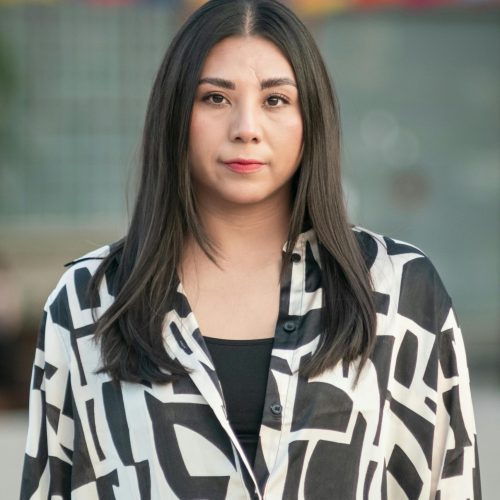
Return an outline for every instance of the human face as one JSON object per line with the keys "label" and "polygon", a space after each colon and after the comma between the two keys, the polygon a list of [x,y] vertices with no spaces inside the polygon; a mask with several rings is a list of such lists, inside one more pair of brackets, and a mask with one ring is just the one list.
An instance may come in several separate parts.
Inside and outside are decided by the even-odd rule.
{"label": "human face", "polygon": [[[194,186],[198,199],[204,206],[218,204],[224,207],[249,205],[289,199],[291,180],[299,165],[302,155],[303,126],[297,87],[293,70],[289,62],[275,44],[261,37],[238,37],[225,38],[211,49],[203,66],[192,111],[189,140],[189,162]],[[256,165],[228,164],[233,159],[252,159],[262,163]]]}

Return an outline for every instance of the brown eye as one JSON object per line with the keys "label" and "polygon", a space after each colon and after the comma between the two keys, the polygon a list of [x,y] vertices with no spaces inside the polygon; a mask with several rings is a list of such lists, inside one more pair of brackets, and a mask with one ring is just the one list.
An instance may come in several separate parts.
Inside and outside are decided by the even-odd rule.
{"label": "brown eye", "polygon": [[285,96],[277,94],[276,94],[269,96],[267,99],[268,103],[270,103],[270,107],[280,107],[279,105],[279,101],[281,101],[285,104],[289,104],[289,101]]}
{"label": "brown eye", "polygon": [[212,104],[219,105],[223,104],[224,99],[226,99],[222,95],[213,93],[215,94],[209,94],[204,97],[203,100],[204,101]]}
{"label": "brown eye", "polygon": [[223,99],[224,99],[223,96],[215,94],[211,96],[214,100],[213,102],[217,103],[218,104],[222,103]]}

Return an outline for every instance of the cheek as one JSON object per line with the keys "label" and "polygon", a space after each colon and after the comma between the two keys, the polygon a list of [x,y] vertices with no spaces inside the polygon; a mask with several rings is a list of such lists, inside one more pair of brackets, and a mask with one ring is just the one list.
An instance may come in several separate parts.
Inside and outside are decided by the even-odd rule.
{"label": "cheek", "polygon": [[276,141],[275,144],[278,146],[283,157],[290,161],[294,161],[296,158],[298,159],[302,146],[303,138],[303,125],[300,118],[293,118],[286,122],[278,129],[280,131],[274,136]]}
{"label": "cheek", "polygon": [[213,160],[217,155],[217,150],[219,142],[217,127],[209,124],[202,116],[193,115],[190,126],[188,150],[190,160],[194,165],[195,168],[200,167],[208,162]]}
{"label": "cheek", "polygon": [[192,153],[194,153],[203,147],[204,131],[206,128],[203,123],[203,120],[201,116],[195,112],[193,112],[190,125],[189,142],[189,148]]}

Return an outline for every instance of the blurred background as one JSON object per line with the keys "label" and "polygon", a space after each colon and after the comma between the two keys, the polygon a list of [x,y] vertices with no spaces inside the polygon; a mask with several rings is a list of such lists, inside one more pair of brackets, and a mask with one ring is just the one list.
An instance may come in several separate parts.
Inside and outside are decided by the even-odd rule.
{"label": "blurred background", "polygon": [[[435,264],[456,306],[467,349],[475,408],[484,499],[497,498],[500,403],[500,29],[500,3],[486,0],[366,0],[308,1],[287,1],[313,32],[327,64],[339,98],[342,118],[344,179],[351,221],[380,233],[411,242],[423,249]],[[135,171],[146,104],[155,73],[172,36],[188,14],[204,1],[152,0],[144,3],[124,0],[66,1],[38,1],[0,0],[0,481],[3,499],[17,499],[27,424],[27,402],[36,335],[44,302],[64,270],[63,264],[124,234],[135,184]]]}

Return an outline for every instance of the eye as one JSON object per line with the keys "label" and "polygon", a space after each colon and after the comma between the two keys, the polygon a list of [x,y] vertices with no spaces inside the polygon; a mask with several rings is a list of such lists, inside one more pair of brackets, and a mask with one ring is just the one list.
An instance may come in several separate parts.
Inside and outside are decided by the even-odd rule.
{"label": "eye", "polygon": [[[288,104],[290,103],[289,99],[285,96],[281,94],[273,94],[269,96],[268,95],[267,100],[268,102],[272,101],[273,103],[277,103],[277,101],[281,100],[284,104]],[[270,107],[280,107],[280,106],[272,104]]]}
{"label": "eye", "polygon": [[213,93],[205,96],[204,96],[202,100],[209,103],[209,104],[213,104],[217,106],[219,106],[223,104],[223,100],[226,98],[220,94],[214,93]]}

